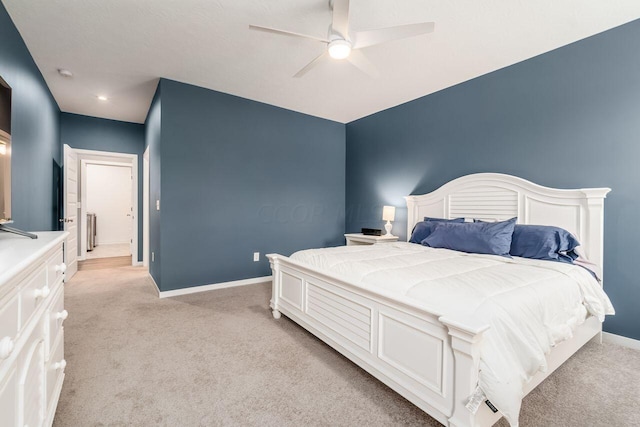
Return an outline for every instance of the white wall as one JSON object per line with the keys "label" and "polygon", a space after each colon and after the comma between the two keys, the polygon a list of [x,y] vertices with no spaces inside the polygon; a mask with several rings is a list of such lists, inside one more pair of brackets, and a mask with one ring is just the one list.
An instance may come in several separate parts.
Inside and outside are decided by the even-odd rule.
{"label": "white wall", "polygon": [[106,244],[129,243],[132,236],[132,222],[131,218],[132,190],[131,167],[91,164],[87,164],[86,171],[86,213],[96,213],[97,219],[97,230],[96,241],[97,245]]}

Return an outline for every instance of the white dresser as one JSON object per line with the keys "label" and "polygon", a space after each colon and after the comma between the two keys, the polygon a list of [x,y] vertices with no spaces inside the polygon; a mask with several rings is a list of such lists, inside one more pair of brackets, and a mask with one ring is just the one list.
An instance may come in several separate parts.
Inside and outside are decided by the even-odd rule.
{"label": "white dresser", "polygon": [[0,427],[33,427],[48,426],[52,424],[64,377],[65,360],[63,350],[63,322],[68,314],[64,308],[64,291],[63,282],[66,266],[63,261],[63,247],[67,232],[37,232],[38,239],[30,239],[0,232]]}

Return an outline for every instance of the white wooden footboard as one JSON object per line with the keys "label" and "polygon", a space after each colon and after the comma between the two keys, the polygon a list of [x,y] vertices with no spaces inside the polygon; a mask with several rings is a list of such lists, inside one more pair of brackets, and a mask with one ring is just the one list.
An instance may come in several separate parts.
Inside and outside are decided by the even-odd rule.
{"label": "white wooden footboard", "polygon": [[271,305],[275,319],[279,318],[281,312],[305,328],[443,424],[458,427],[467,426],[492,425],[500,416],[492,413],[488,408],[481,408],[474,417],[464,406],[477,385],[480,341],[487,326],[471,327],[375,294],[309,268],[281,255],[271,254],[269,258],[273,272],[273,291]]}

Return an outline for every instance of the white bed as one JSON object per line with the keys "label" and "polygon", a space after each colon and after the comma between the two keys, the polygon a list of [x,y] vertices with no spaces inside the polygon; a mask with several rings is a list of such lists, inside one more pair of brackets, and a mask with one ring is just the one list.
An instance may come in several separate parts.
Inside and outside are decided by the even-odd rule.
{"label": "white bed", "polygon": [[[442,423],[449,426],[491,426],[501,417],[500,413],[494,413],[483,403],[474,415],[465,406],[479,382],[480,353],[484,335],[490,326],[479,318],[443,315],[441,310],[385,290],[383,285],[368,287],[358,283],[357,278],[323,268],[310,267],[307,262],[273,254],[269,256],[273,273],[273,294],[271,302],[274,318],[280,318],[280,312],[304,327]],[[466,217],[490,220],[502,220],[516,216],[521,224],[555,225],[567,229],[578,237],[588,258],[602,268],[603,246],[603,201],[609,189],[560,190],[542,187],[516,177],[498,174],[474,174],[457,179],[426,195],[407,197],[409,236],[414,225],[426,216],[443,218]],[[573,333],[573,338],[562,342],[546,355],[547,371],[536,374],[525,386],[525,395],[588,341],[601,333],[600,319],[590,315]]]}

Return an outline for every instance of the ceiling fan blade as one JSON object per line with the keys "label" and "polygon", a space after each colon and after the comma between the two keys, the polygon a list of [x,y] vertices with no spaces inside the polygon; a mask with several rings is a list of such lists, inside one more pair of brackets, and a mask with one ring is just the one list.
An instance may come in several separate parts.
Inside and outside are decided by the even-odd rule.
{"label": "ceiling fan blade", "polygon": [[391,41],[420,35],[430,33],[434,31],[435,26],[435,22],[427,22],[423,23],[412,24],[372,30],[356,32],[353,38],[353,49],[358,49],[377,45]]}
{"label": "ceiling fan blade", "polygon": [[271,33],[288,36],[305,38],[314,40],[319,41],[325,43],[329,43],[329,41],[325,38],[293,32],[291,31],[282,30],[261,26],[253,25],[249,25],[249,29],[259,31]]}
{"label": "ceiling fan blade", "polygon": [[347,59],[350,63],[363,72],[371,77],[375,78],[379,76],[379,73],[377,69],[366,57],[362,52],[352,50],[350,54]]}
{"label": "ceiling fan blade", "polygon": [[348,29],[349,21],[349,0],[333,0],[332,4],[333,9],[332,16],[332,30],[338,33],[345,39],[349,39]]}
{"label": "ceiling fan blade", "polygon": [[328,57],[328,52],[326,51],[314,59],[304,67],[296,73],[293,77],[295,78],[299,78],[303,76],[310,70]]}

